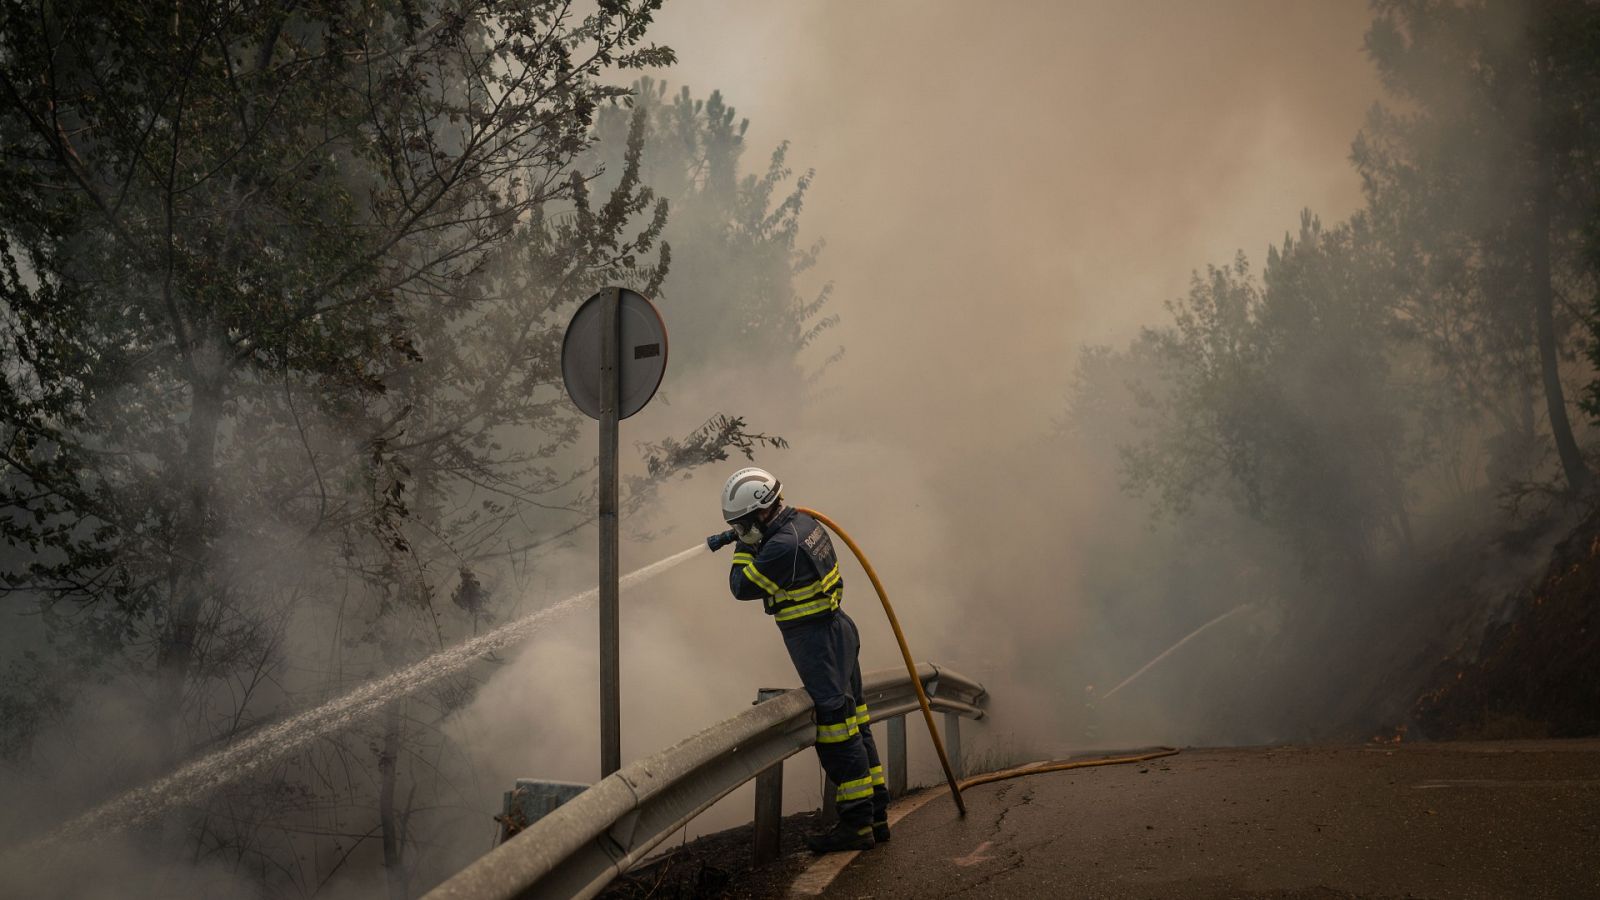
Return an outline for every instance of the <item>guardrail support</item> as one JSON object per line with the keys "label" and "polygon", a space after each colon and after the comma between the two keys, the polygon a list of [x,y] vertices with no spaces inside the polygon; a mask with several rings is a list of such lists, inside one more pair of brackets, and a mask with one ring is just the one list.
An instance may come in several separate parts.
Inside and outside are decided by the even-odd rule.
{"label": "guardrail support", "polygon": [[513,789],[503,794],[502,815],[495,817],[501,826],[496,845],[503,843],[585,791],[590,786],[586,784],[526,778],[520,778],[515,781]]}
{"label": "guardrail support", "polygon": [[783,763],[779,762],[758,775],[755,781],[755,796],[753,850],[753,862],[755,866],[763,866],[778,858],[781,842],[782,830]]}
{"label": "guardrail support", "polygon": [[905,794],[907,785],[906,756],[907,758],[905,716],[896,716],[889,719],[887,725],[887,756],[882,760],[885,769],[886,787],[891,798],[899,798]]}
{"label": "guardrail support", "polygon": [[[784,762],[779,762],[758,774],[755,780],[755,790],[753,832],[753,864],[758,867],[769,863],[778,857],[781,843],[782,828],[783,772]],[[762,703],[784,693],[783,689],[758,689],[756,704]]]}
{"label": "guardrail support", "polygon": [[953,712],[945,712],[944,717],[944,738],[953,772],[958,779],[965,776],[960,730],[960,714]]}

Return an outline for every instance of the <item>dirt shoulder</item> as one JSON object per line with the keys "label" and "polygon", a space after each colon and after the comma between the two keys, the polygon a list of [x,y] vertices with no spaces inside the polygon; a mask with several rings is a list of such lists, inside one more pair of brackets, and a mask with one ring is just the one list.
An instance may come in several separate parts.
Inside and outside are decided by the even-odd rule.
{"label": "dirt shoulder", "polygon": [[678,847],[617,879],[599,896],[604,900],[749,900],[784,896],[791,881],[815,858],[803,845],[803,835],[819,829],[816,811],[784,817],[778,860],[757,869],[752,863],[753,831],[750,825],[702,836]]}

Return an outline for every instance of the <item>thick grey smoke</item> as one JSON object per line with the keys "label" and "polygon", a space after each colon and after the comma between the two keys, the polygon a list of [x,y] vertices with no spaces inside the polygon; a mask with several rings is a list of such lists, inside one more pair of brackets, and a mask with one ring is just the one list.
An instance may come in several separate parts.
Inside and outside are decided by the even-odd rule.
{"label": "thick grey smoke", "polygon": [[[982,8],[960,3],[793,4],[779,7],[682,2],[661,22],[661,36],[679,49],[682,63],[663,75],[679,83],[724,88],[751,123],[754,147],[789,138],[792,161],[819,170],[804,225],[829,241],[823,269],[839,283],[840,334],[851,353],[848,389],[825,415],[926,454],[988,447],[999,421],[1041,423],[1052,413],[1077,345],[1154,320],[1163,302],[1184,292],[1191,269],[1227,260],[1241,247],[1254,256],[1295,226],[1302,207],[1340,219],[1360,204],[1360,182],[1347,161],[1349,143],[1379,90],[1361,50],[1367,5],[1351,2],[1296,4],[1263,2],[1005,3]],[[980,409],[990,414],[982,428],[961,427]]]}
{"label": "thick grey smoke", "polygon": [[[837,338],[848,350],[805,405],[790,406],[782,368],[765,369],[734,346],[716,348],[724,365],[700,377],[669,376],[662,404],[625,424],[630,433],[670,430],[705,409],[731,407],[790,440],[794,449],[758,458],[783,476],[791,501],[823,509],[853,531],[883,575],[918,656],[946,663],[992,683],[995,714],[978,752],[1016,758],[1085,745],[1085,682],[1129,674],[1207,619],[1178,593],[1160,601],[1174,614],[1146,621],[1138,634],[1107,633],[1101,612],[1086,605],[1085,559],[1115,551],[1130,572],[1153,568],[1149,554],[1169,552],[1106,474],[1115,462],[1074,460],[1055,436],[1080,344],[1115,341],[1160,318],[1161,303],[1182,293],[1192,269],[1279,240],[1307,205],[1336,218],[1360,205],[1359,180],[1348,164],[1348,143],[1379,89],[1360,51],[1365,4],[1009,4],[990,9],[951,3],[749,5],[677,2],[660,21],[659,37],[678,49],[682,63],[656,76],[704,95],[716,87],[749,123],[747,171],[779,140],[791,140],[789,163],[818,171],[802,220],[805,236],[829,242],[814,275],[836,281]],[[626,755],[633,756],[732,713],[760,687],[795,683],[776,632],[760,614],[727,599],[719,559],[676,574],[660,601],[625,609]],[[592,630],[574,623],[569,645],[526,652],[461,721],[487,769],[586,780],[594,767]],[[1240,717],[1229,736],[1210,718],[1180,722],[1129,687],[1137,715],[1105,723],[1095,740],[1192,740],[1206,727],[1215,738],[1270,738]],[[1241,613],[1165,661],[1190,673],[1222,665],[1275,628],[1270,610]],[[660,523],[682,532],[716,527],[714,492],[721,474],[710,470],[664,495]],[[897,665],[895,646],[866,580],[851,568],[848,607],[863,629],[866,668]],[[816,803],[810,757],[790,761],[790,806]],[[696,827],[698,831],[747,818],[748,798],[739,795]],[[547,698],[526,688],[569,678],[578,688],[549,716]],[[1254,535],[1237,535],[1240,546],[1208,549],[1250,560]],[[912,781],[937,777],[926,758]],[[662,307],[671,328],[673,281]]]}
{"label": "thick grey smoke", "polygon": [[[1243,249],[1256,256],[1296,224],[1302,207],[1339,219],[1360,205],[1360,185],[1347,149],[1379,87],[1360,46],[1369,15],[1365,3],[1015,3],[980,9],[969,4],[905,3],[741,7],[681,2],[661,25],[684,62],[662,76],[696,85],[721,86],[752,124],[751,144],[792,138],[791,161],[818,169],[804,226],[829,242],[819,269],[838,284],[839,337],[848,350],[812,404],[775,424],[796,447],[770,462],[782,471],[795,500],[817,506],[854,528],[897,596],[921,655],[1037,687],[1008,725],[1046,743],[1080,737],[1051,733],[1051,706],[1065,704],[1076,718],[1086,675],[1100,667],[1127,675],[1209,616],[1187,609],[1182,595],[1166,599],[1174,615],[1146,622],[1139,635],[1099,635],[1098,611],[1085,607],[1082,567],[1090,554],[1118,553],[1130,573],[1149,568],[1166,548],[1133,516],[1112,522],[1107,513],[1130,506],[1099,462],[1071,458],[1050,433],[1061,416],[1079,345],[1123,340],[1139,326],[1161,321],[1161,304],[1183,293],[1191,271]],[[867,631],[869,665],[892,663],[893,646],[861,583],[851,601]],[[1264,550],[1239,534],[1237,545],[1212,550],[1248,559]],[[729,395],[758,400],[761,394],[729,378]],[[1097,643],[1111,659],[1066,659]],[[1030,717],[1048,723],[1036,730],[1016,723]]]}
{"label": "thick grey smoke", "polygon": [[[1075,459],[1057,434],[1080,345],[1124,340],[1185,288],[1191,269],[1279,240],[1305,206],[1336,220],[1359,206],[1359,181],[1347,162],[1348,144],[1379,89],[1360,49],[1365,3],[913,3],[734,4],[676,0],[661,14],[653,39],[675,47],[682,63],[655,75],[702,96],[718,88],[751,124],[744,169],[759,172],[771,147],[789,139],[791,165],[818,170],[801,219],[805,237],[829,242],[807,288],[832,279],[841,325],[813,355],[842,342],[848,353],[813,389],[796,394],[793,367],[752,358],[738,346],[719,347],[714,365],[670,372],[656,403],[624,424],[624,443],[686,432],[715,411],[737,411],[793,445],[757,458],[783,476],[790,501],[822,509],[853,531],[884,578],[917,654],[981,678],[993,689],[992,719],[975,751],[1015,760],[1105,741],[1283,738],[1242,711],[1180,719],[1181,691],[1124,692],[1128,712],[1087,712],[1085,684],[1130,675],[1192,628],[1241,603],[1270,599],[1274,583],[1202,614],[1175,584],[1128,633],[1108,632],[1106,609],[1083,598],[1117,594],[1118,584],[1100,583],[1112,554],[1146,600],[1158,590],[1135,576],[1183,552],[1225,557],[1245,572],[1268,541],[1244,532],[1205,548],[1181,548],[1151,531],[1118,490],[1107,460]],[[591,782],[598,775],[595,624],[579,615],[506,654],[470,706],[440,726],[460,752],[406,761],[453,784],[462,807],[431,821],[419,887],[487,848],[500,792],[518,775]],[[759,688],[796,683],[778,634],[760,610],[727,597],[725,557],[705,557],[623,599],[623,758],[633,760],[740,710]],[[736,460],[665,488],[649,513],[625,526],[624,570],[650,562],[719,527],[714,491]],[[1268,603],[1231,617],[1162,664],[1244,680],[1276,625]],[[492,577],[500,595],[557,598],[593,583],[593,531],[579,530],[570,541]],[[898,653],[865,577],[848,567],[848,608],[862,626],[864,668],[898,666]],[[370,890],[379,857],[369,842],[328,885],[333,892]],[[808,754],[789,762],[789,807],[815,805],[815,766]],[[745,820],[750,801],[742,791],[694,826],[697,832]],[[661,305],[670,330],[675,299],[694,288],[668,279]],[[933,781],[935,768],[914,739],[914,781]],[[592,431],[569,456],[581,461],[594,452]],[[310,626],[289,641],[324,639]]]}

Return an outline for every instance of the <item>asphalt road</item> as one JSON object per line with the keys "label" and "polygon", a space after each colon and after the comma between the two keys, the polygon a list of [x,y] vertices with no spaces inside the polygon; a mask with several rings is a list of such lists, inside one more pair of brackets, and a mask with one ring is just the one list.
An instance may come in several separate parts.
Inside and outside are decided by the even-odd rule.
{"label": "asphalt road", "polygon": [[1600,740],[1416,744],[1387,747],[1291,747],[1194,750],[1148,763],[1039,775],[973,788],[966,795],[968,816],[960,820],[947,798],[928,803],[898,824],[891,843],[859,855],[838,876],[825,895],[860,898],[1271,898],[1600,898]]}

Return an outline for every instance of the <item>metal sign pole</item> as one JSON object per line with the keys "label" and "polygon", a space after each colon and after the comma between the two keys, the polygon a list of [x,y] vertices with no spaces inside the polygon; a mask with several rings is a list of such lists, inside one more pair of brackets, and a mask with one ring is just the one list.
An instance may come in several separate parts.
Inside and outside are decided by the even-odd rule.
{"label": "metal sign pole", "polygon": [[599,551],[598,558],[601,775],[607,777],[620,769],[619,536],[619,422],[643,409],[660,386],[667,360],[667,333],[660,314],[646,296],[623,287],[605,287],[590,297],[577,309],[568,325],[562,348],[562,377],[570,399],[581,412],[599,421]]}
{"label": "metal sign pole", "polygon": [[620,769],[619,565],[618,472],[620,383],[619,375],[620,337],[620,292],[615,288],[607,288],[602,302],[599,477],[599,592],[601,719],[600,723],[601,777],[606,777]]}

